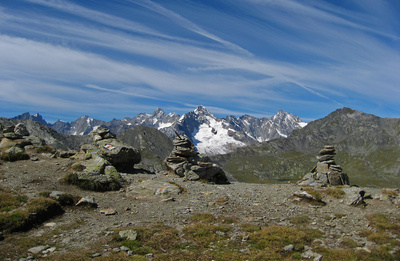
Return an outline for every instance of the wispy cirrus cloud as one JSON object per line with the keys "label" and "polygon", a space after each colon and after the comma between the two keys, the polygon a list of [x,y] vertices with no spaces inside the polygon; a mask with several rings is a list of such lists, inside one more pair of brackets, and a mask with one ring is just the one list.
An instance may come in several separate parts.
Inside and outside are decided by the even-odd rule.
{"label": "wispy cirrus cloud", "polygon": [[[44,92],[41,97],[53,97],[61,104],[70,104],[77,106],[73,99],[80,99],[78,95],[72,97],[63,95],[82,89],[88,104],[95,104],[97,99],[110,97],[118,101],[118,106],[126,108],[147,108],[151,107],[176,108],[187,108],[188,104],[202,104],[221,113],[232,114],[245,111],[254,115],[270,115],[281,108],[310,118],[315,117],[317,110],[323,116],[339,106],[358,106],[354,109],[379,108],[383,111],[394,110],[400,112],[399,108],[395,108],[400,92],[396,85],[399,81],[398,66],[400,59],[399,33],[393,28],[400,23],[393,9],[380,3],[372,2],[366,7],[360,7],[357,1],[344,6],[324,1],[263,1],[251,0],[243,1],[189,2],[133,0],[82,2],[75,2],[64,0],[25,0],[19,2],[34,5],[40,12],[31,13],[29,8],[21,8],[19,3],[0,4],[0,80],[3,84],[0,89],[5,92],[3,99],[16,106],[21,104],[4,86],[11,82],[22,92],[33,93],[29,89],[41,82],[51,90],[47,96]],[[383,20],[373,16],[386,14]],[[111,111],[111,107],[104,106],[103,110]]]}

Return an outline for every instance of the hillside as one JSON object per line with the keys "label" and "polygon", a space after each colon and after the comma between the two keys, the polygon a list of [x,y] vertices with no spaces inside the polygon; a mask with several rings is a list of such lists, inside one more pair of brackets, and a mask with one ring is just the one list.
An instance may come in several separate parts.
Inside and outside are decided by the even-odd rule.
{"label": "hillside", "polygon": [[353,110],[349,108],[343,108],[335,111],[324,118],[313,121],[303,128],[294,130],[288,138],[277,139],[247,147],[238,149],[233,153],[213,157],[213,159],[224,167],[227,173],[237,180],[247,182],[269,182],[273,180],[297,180],[312,169],[317,163],[315,157],[320,149],[327,144],[334,145],[337,153],[336,158],[337,163],[343,167],[343,171],[349,174],[351,184],[357,184],[367,186],[400,186],[400,119],[383,118]]}

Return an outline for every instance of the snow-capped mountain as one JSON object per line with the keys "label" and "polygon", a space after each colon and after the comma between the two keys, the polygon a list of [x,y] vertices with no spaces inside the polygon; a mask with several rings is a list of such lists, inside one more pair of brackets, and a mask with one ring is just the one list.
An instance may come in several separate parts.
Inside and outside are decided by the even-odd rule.
{"label": "snow-capped mountain", "polygon": [[289,113],[284,112],[281,110],[271,118],[263,118],[259,119],[249,115],[245,115],[238,118],[234,116],[229,116],[223,119],[219,118],[212,114],[203,106],[198,106],[194,111],[183,115],[174,126],[178,133],[183,133],[191,139],[200,153],[211,155],[216,154],[223,154],[235,149],[235,148],[253,144],[257,142],[262,142],[281,137],[286,137],[295,129],[302,128],[305,124],[300,118]]}
{"label": "snow-capped mountain", "polygon": [[[219,118],[214,115],[203,106],[199,105],[196,109],[181,116],[175,113],[166,114],[162,109],[158,108],[151,114],[142,113],[132,118],[127,117],[122,120],[114,119],[108,122],[93,119],[88,116],[84,116],[70,123],[59,120],[53,124],[46,124],[60,133],[74,135],[85,135],[101,126],[108,128],[114,133],[119,134],[133,126],[141,125],[158,129],[173,139],[177,134],[184,135],[191,139],[199,152],[207,155],[222,154],[232,151],[236,148],[281,137],[286,137],[295,129],[303,128],[306,124],[299,117],[281,110],[271,118],[258,118],[248,115],[244,115],[240,117],[228,116],[225,118]],[[26,112],[24,118],[29,118]],[[33,121],[36,118],[31,117]]]}

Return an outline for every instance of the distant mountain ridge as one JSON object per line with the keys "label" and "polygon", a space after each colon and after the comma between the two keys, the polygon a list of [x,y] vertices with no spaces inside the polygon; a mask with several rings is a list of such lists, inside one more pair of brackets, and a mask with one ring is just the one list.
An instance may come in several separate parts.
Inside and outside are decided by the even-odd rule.
{"label": "distant mountain ridge", "polygon": [[199,152],[209,155],[222,154],[232,151],[237,148],[282,137],[287,137],[293,130],[301,128],[306,125],[299,117],[281,110],[271,118],[258,118],[248,115],[244,115],[240,117],[228,116],[225,118],[219,118],[208,111],[204,106],[200,105],[194,111],[186,113],[181,116],[175,113],[166,114],[161,108],[157,108],[152,114],[141,113],[132,118],[127,117],[121,120],[115,119],[107,122],[90,118],[89,116],[83,116],[76,120],[70,123],[59,120],[53,124],[48,123],[38,114],[31,115],[27,112],[12,119],[31,120],[39,122],[48,126],[60,133],[70,135],[86,135],[98,127],[105,127],[118,135],[134,126],[142,126],[154,128],[159,130],[172,139],[176,134],[185,135],[192,140]]}
{"label": "distant mountain ridge", "polygon": [[348,173],[350,180],[350,184],[356,184],[364,186],[400,186],[400,119],[392,118],[382,118],[345,107],[337,110],[325,117],[308,123],[304,128],[295,130],[286,138],[275,139],[268,142],[259,143],[238,149],[231,153],[215,156],[211,159],[221,165],[228,174],[239,181],[248,182],[267,182],[271,180],[297,180],[302,177],[314,167],[317,162],[316,158],[318,151],[322,149],[324,145],[333,145],[336,149],[336,162],[342,166],[344,172]]}

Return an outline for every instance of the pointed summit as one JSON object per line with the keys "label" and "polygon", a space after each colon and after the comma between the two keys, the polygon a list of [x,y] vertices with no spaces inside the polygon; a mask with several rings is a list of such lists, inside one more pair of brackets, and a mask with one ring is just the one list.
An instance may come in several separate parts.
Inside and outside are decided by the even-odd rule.
{"label": "pointed summit", "polygon": [[152,117],[161,118],[165,116],[165,114],[164,110],[160,109],[162,108],[157,108],[153,113],[151,116]]}
{"label": "pointed summit", "polygon": [[210,111],[206,109],[203,105],[199,105],[194,111],[195,114],[202,115],[211,115]]}

